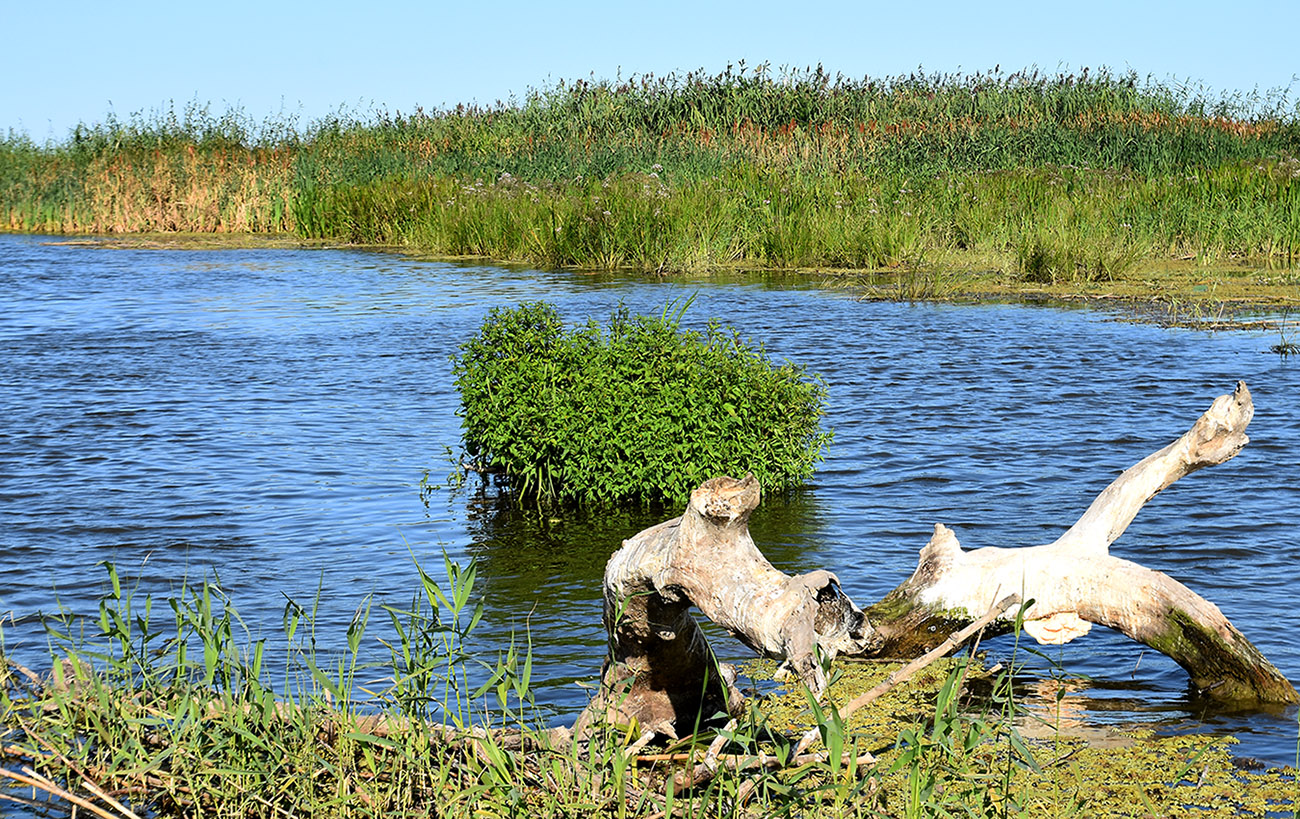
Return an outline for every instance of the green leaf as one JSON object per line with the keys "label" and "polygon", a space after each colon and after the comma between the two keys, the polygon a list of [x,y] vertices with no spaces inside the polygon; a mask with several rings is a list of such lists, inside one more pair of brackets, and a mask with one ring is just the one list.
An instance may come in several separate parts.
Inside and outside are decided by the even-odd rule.
{"label": "green leaf", "polygon": [[402,750],[402,744],[386,737],[380,737],[365,733],[357,732],[349,732],[342,734],[345,738],[366,744],[393,750]]}

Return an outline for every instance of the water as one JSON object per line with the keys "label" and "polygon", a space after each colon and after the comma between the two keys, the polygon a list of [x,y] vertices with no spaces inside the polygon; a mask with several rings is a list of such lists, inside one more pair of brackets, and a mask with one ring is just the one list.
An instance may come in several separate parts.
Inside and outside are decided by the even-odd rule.
{"label": "water", "polygon": [[[444,476],[459,436],[448,356],[494,306],[546,298],[570,320],[604,319],[621,301],[634,311],[660,310],[667,299],[697,296],[687,323],[717,317],[766,342],[770,353],[805,364],[827,381],[835,443],[810,487],[788,498],[768,499],[753,521],[756,541],[787,572],[831,567],[856,599],[872,603],[910,573],[935,521],[953,526],[965,546],[1036,544],[1054,539],[1119,471],[1176,437],[1239,377],[1249,383],[1257,404],[1251,444],[1236,460],[1189,477],[1151,502],[1113,551],[1170,574],[1212,599],[1291,679],[1300,679],[1300,609],[1292,603],[1300,568],[1300,399],[1300,366],[1265,352],[1277,337],[1252,333],[1216,334],[1117,323],[1102,313],[1025,307],[865,303],[802,279],[706,279],[687,283],[425,261],[367,252],[327,250],[152,251],[52,245],[30,237],[0,236],[0,613],[7,612],[5,647],[15,658],[39,664],[44,644],[35,616],[58,607],[89,614],[106,585],[101,561],[113,561],[142,592],[166,594],[188,580],[217,576],[256,636],[277,634],[287,598],[308,604],[319,595],[318,639],[342,648],[344,628],[367,598],[405,604],[416,584],[413,557],[438,574],[442,557],[480,560],[487,610],[478,646],[492,656],[516,634],[532,633],[540,698],[565,720],[581,707],[604,650],[599,601],[602,565],[620,541],[667,513],[537,516],[477,491],[436,492],[426,508],[417,485],[425,469]],[[1242,735],[1240,752],[1280,764],[1295,760],[1296,709],[1209,712],[1188,698],[1185,674],[1170,661],[1103,629],[1047,656],[1094,680],[1081,696],[1085,719],[1097,724],[1148,721],[1170,730],[1210,728]],[[746,650],[732,642],[718,649],[739,659]]]}

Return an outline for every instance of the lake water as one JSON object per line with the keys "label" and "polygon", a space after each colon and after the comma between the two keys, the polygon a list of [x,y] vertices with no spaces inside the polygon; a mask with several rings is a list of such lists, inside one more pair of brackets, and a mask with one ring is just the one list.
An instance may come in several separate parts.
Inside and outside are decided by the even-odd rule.
{"label": "lake water", "polygon": [[[620,540],[671,513],[537,516],[474,489],[435,492],[426,508],[417,485],[426,469],[442,478],[459,438],[449,356],[493,306],[548,299],[572,322],[607,318],[620,302],[642,313],[695,294],[686,323],[699,326],[715,316],[822,376],[829,387],[829,423],[837,435],[825,463],[805,491],[766,500],[752,523],[756,541],[776,565],[791,572],[830,567],[860,603],[871,603],[909,575],[935,521],[953,526],[965,547],[1033,545],[1055,539],[1118,472],[1181,434],[1215,397],[1246,379],[1258,405],[1249,445],[1237,459],[1185,479],[1150,503],[1112,551],[1172,575],[1213,600],[1290,679],[1300,679],[1300,607],[1295,605],[1300,569],[1300,364],[1266,352],[1277,334],[1202,332],[1130,325],[1100,312],[1029,307],[867,303],[804,278],[719,278],[684,281],[436,262],[351,250],[155,251],[49,244],[37,237],[0,236],[0,604],[7,652],[39,666],[45,645],[36,614],[59,607],[88,614],[105,588],[103,561],[112,561],[141,591],[163,596],[188,580],[217,576],[255,634],[278,634],[287,597],[308,605],[319,595],[318,642],[342,649],[346,625],[367,598],[404,605],[417,584],[413,557],[438,575],[442,556],[480,561],[486,611],[477,646],[490,657],[526,629],[533,637],[538,695],[564,721],[582,707],[603,655],[599,577]],[[1295,708],[1219,714],[1189,700],[1185,673],[1165,658],[1102,629],[1047,656],[1094,682],[1077,696],[1086,720],[1100,724],[1146,720],[1170,730],[1236,731],[1242,753],[1278,763],[1294,762],[1297,728]],[[720,654],[742,659],[747,651],[735,642],[718,644]]]}

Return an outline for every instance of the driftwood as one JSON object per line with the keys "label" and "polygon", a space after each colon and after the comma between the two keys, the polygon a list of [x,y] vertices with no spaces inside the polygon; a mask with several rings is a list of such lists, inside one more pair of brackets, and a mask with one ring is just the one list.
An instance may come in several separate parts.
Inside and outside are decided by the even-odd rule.
{"label": "driftwood", "polygon": [[861,652],[871,631],[861,610],[843,593],[836,575],[820,570],[791,578],[773,567],[758,550],[748,532],[747,519],[759,502],[759,484],[750,476],[740,481],[725,477],[711,479],[694,491],[684,515],[650,528],[628,540],[607,564],[604,583],[604,619],[610,636],[611,654],[604,673],[601,692],[579,722],[580,731],[592,717],[623,723],[634,723],[670,736],[692,732],[694,719],[736,712],[743,700],[732,684],[735,672],[718,664],[690,610],[693,606],[761,654],[785,659],[787,667],[819,692],[826,685],[818,654],[829,659],[839,652]]}
{"label": "driftwood", "polygon": [[[1064,643],[1083,635],[1095,624],[1105,625],[1170,656],[1185,669],[1198,692],[1215,700],[1290,703],[1300,701],[1295,688],[1212,604],[1169,576],[1109,555],[1109,549],[1148,500],[1184,475],[1231,458],[1249,441],[1244,432],[1254,412],[1247,385],[1239,382],[1233,394],[1219,397],[1183,437],[1134,465],[1108,486],[1073,526],[1052,544],[1010,549],[991,547],[963,552],[954,534],[939,523],[912,576],[865,612],[844,594],[835,575],[823,569],[792,577],[774,569],[753,544],[746,524],[761,494],[755,479],[713,478],[694,491],[684,515],[648,529],[625,541],[608,563],[604,583],[604,617],[611,644],[600,692],[577,726],[581,730],[595,718],[633,724],[672,736],[691,731],[698,720],[736,712],[741,700],[728,669],[718,663],[689,610],[694,607],[761,654],[784,661],[783,668],[820,694],[825,682],[823,664],[838,655],[910,658],[934,649],[1010,593],[1033,603],[1024,612],[1024,630],[1041,643]],[[1009,609],[988,625],[992,634],[1012,630],[1019,609]]]}

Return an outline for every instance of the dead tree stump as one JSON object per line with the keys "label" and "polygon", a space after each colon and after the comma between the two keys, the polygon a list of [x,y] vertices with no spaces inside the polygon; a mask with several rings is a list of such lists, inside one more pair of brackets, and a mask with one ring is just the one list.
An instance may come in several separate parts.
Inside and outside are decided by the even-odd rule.
{"label": "dead tree stump", "polygon": [[734,711],[741,699],[731,684],[735,675],[720,667],[690,611],[692,606],[761,654],[784,660],[788,669],[820,692],[825,683],[817,652],[827,659],[840,652],[861,652],[869,631],[863,614],[841,590],[837,577],[824,569],[793,577],[776,570],[758,550],[748,532],[747,520],[760,501],[760,485],[751,475],[741,480],[718,476],[693,491],[684,515],[648,529],[627,540],[607,565],[604,583],[604,617],[611,650],[596,707],[602,717],[626,724],[634,720],[644,727],[675,737],[699,717]]}

